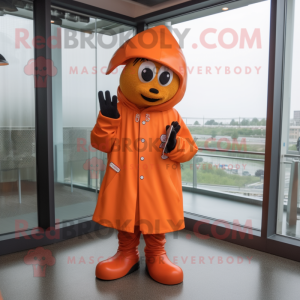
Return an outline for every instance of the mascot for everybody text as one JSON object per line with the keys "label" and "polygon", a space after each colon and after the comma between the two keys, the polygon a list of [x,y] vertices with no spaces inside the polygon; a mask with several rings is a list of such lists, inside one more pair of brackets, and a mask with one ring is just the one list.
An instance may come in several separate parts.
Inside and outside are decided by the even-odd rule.
{"label": "mascot for everybody text", "polygon": [[166,233],[184,229],[184,218],[180,163],[191,160],[198,149],[187,127],[178,113],[173,107],[180,102],[185,93],[187,81],[187,74],[185,58],[176,40],[165,26],[157,26],[136,35],[117,50],[110,61],[106,74],[110,74],[118,66],[125,65],[120,77],[120,84],[116,96],[110,97],[110,92],[99,92],[100,112],[95,126],[91,134],[91,142],[93,147],[108,154],[108,162],[93,218],[95,222],[118,230],[119,248],[114,256],[99,263],[96,268],[96,277],[103,280],[113,280],[131,273],[139,268],[139,254],[138,247],[141,232],[145,238],[145,250],[146,266],[150,276],[159,283],[170,285],[181,283],[183,279],[183,273],[180,267],[172,263],[168,258],[164,247]]}

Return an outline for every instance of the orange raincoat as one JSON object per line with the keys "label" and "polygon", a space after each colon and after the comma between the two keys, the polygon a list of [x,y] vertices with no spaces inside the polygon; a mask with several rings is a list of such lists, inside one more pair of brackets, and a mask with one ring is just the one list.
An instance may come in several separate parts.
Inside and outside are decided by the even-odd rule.
{"label": "orange raincoat", "polygon": [[[147,30],[135,36],[118,49],[112,58],[108,67],[107,74],[111,73],[115,68],[132,58],[144,58],[161,63],[169,68],[179,76],[180,82],[179,89],[173,98],[163,104],[141,109],[126,99],[119,87],[117,92],[118,100],[118,109],[120,116],[117,120],[103,116],[100,112],[95,126],[91,134],[91,142],[93,147],[108,154],[108,161],[105,175],[101,186],[97,205],[93,216],[93,220],[105,226],[128,232],[134,232],[134,226],[138,224],[143,234],[165,233],[179,230],[184,228],[183,202],[180,163],[191,160],[196,153],[198,149],[187,127],[178,112],[172,107],[180,102],[185,93],[187,76],[185,58],[176,40],[165,26],[158,26]],[[175,149],[167,154],[167,158],[162,156],[162,147],[166,132],[166,126],[170,125],[173,121],[177,121],[181,127],[177,135],[177,143]],[[144,40],[157,41],[150,46],[145,46]]]}

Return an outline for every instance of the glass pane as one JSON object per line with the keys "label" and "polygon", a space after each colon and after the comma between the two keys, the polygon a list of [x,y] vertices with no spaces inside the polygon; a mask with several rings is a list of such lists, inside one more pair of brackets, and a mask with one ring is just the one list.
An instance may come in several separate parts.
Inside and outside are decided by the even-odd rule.
{"label": "glass pane", "polygon": [[300,75],[300,59],[299,55],[300,47],[300,5],[299,1],[294,1],[287,0],[287,14],[285,56],[284,87],[282,115],[281,150],[279,196],[278,202],[277,225],[277,233],[289,236],[300,239],[300,159],[300,89],[299,85]]}
{"label": "glass pane", "polygon": [[24,229],[37,227],[37,203],[36,180],[36,160],[35,137],[35,95],[33,69],[30,68],[32,59],[34,59],[34,51],[32,43],[33,37],[33,20],[32,3],[26,8],[19,3],[14,6],[12,4],[8,12],[8,6],[3,6],[3,0],[0,4],[0,115],[0,234],[17,231]]}
{"label": "glass pane", "polygon": [[[182,179],[184,194],[184,210],[233,223],[236,219],[248,222],[249,227],[261,229],[264,168],[268,74],[269,35],[270,11],[270,1],[252,1],[252,4],[246,6],[241,2],[228,3],[228,10],[222,11],[223,5],[158,22],[167,26],[180,44],[186,58],[188,69],[188,81],[186,94],[181,102],[175,107],[178,111],[189,128],[199,148],[199,152],[192,161],[183,164]],[[192,203],[187,199],[193,199]]]}
{"label": "glass pane", "polygon": [[182,186],[193,187],[193,159],[189,161],[184,163],[181,163],[181,174]]}
{"label": "glass pane", "polygon": [[[104,91],[108,90],[112,94],[116,95],[119,84],[119,78],[124,66],[120,66],[113,71],[109,76],[105,75],[108,65],[113,54],[124,42],[134,36],[135,33],[133,28],[115,23],[110,22],[110,26],[107,25],[108,21],[97,19],[97,39],[98,43],[97,52],[97,91]],[[99,111],[99,104],[97,100],[97,111]]]}
{"label": "glass pane", "polygon": [[98,193],[106,169],[106,154],[91,147],[90,142],[90,134],[96,122],[99,109],[97,94],[98,89],[110,90],[114,94],[117,89],[120,72],[113,77],[105,76],[105,70],[113,53],[124,41],[132,36],[132,31],[128,33],[131,28],[125,25],[68,12],[53,7],[51,11],[52,19],[52,59],[57,72],[53,77],[53,121],[54,155],[55,187],[55,206],[57,222],[76,219],[93,215],[97,201]]}
{"label": "glass pane", "polygon": [[55,204],[56,222],[61,222],[65,220],[70,220],[92,215],[97,201],[96,184],[99,189],[99,177],[94,173],[90,165],[96,158],[95,153],[90,150],[90,133],[94,125],[96,117],[96,70],[95,19],[54,9],[51,11],[52,17],[52,58],[55,70],[53,77],[53,124],[55,195]]}

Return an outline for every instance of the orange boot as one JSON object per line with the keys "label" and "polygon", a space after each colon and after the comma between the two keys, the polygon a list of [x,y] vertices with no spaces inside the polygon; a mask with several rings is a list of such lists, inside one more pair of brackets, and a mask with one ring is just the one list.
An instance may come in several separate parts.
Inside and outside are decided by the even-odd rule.
{"label": "orange boot", "polygon": [[139,254],[138,249],[140,234],[139,227],[135,226],[135,233],[130,233],[122,231],[119,231],[118,236],[119,242],[119,246],[116,254],[112,257],[98,263],[96,269],[96,278],[103,280],[112,280],[120,278],[133,272],[139,269]]}
{"label": "orange boot", "polygon": [[173,285],[181,283],[183,280],[183,272],[181,268],[170,261],[167,256],[164,247],[165,242],[166,244],[165,234],[145,234],[144,237],[146,245],[145,250],[146,261],[146,265],[148,272],[152,279],[160,283],[168,285]]}

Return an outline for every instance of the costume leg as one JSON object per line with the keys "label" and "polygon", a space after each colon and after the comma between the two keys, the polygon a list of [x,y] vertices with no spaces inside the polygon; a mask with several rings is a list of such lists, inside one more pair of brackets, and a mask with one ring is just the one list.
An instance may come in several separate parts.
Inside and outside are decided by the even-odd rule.
{"label": "costume leg", "polygon": [[140,231],[138,226],[135,226],[135,230],[134,233],[130,233],[122,231],[118,233],[119,246],[116,254],[112,257],[103,261],[99,262],[96,268],[96,278],[104,280],[112,280],[120,278],[133,272],[139,269],[139,255],[138,248],[140,237]]}
{"label": "costume leg", "polygon": [[149,275],[157,282],[169,285],[180,284],[183,280],[183,272],[181,268],[170,261],[167,256],[164,248],[165,242],[166,244],[165,234],[145,234],[144,237],[146,245],[145,250],[146,264]]}

